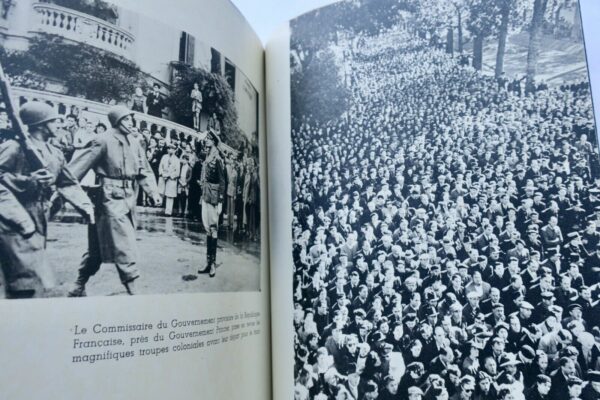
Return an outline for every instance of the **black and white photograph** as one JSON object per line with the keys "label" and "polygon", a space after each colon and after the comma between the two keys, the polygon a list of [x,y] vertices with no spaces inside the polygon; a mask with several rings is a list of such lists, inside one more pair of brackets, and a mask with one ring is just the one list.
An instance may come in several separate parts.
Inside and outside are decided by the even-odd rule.
{"label": "black and white photograph", "polygon": [[215,292],[251,292],[260,290],[261,232],[258,136],[259,124],[259,93],[241,69],[210,43],[210,38],[198,37],[103,0],[10,0],[0,3],[0,297],[8,299]]}
{"label": "black and white photograph", "polygon": [[300,16],[290,22],[291,159],[293,268],[294,399],[526,400],[600,400],[600,160],[581,20],[581,9],[578,0],[353,0],[335,3]]}

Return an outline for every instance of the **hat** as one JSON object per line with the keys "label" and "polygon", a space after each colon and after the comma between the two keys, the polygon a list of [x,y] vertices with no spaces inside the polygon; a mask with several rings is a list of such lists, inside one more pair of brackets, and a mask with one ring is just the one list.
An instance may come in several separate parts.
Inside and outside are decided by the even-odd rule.
{"label": "hat", "polygon": [[58,119],[62,118],[51,106],[44,102],[35,101],[31,101],[26,103],[22,106],[19,112],[19,116],[24,124],[29,126],[33,126]]}
{"label": "hat", "polygon": [[415,371],[419,370],[423,371],[424,369],[424,364],[421,362],[420,362],[414,361],[416,362],[412,362],[406,366],[406,370],[409,371]]}
{"label": "hat", "polygon": [[432,316],[436,316],[439,315],[439,314],[436,308],[432,306],[425,308],[425,313],[426,317]]}
{"label": "hat", "polygon": [[549,291],[544,291],[546,292],[542,292],[541,297],[545,299],[554,299],[555,297],[553,293]]}
{"label": "hat", "polygon": [[599,382],[600,384],[600,371],[588,370],[588,380],[591,382]]}
{"label": "hat", "polygon": [[388,354],[392,352],[393,348],[393,345],[389,343],[383,343],[382,348],[384,354]]}
{"label": "hat", "polygon": [[484,343],[479,340],[474,340],[476,339],[469,341],[470,346],[477,349],[482,350],[484,349]]}
{"label": "hat", "polygon": [[502,368],[507,366],[516,365],[520,364],[521,362],[517,359],[515,354],[511,353],[507,353],[501,362],[500,367]]}
{"label": "hat", "polygon": [[573,303],[568,306],[568,310],[569,312],[574,310],[577,309],[582,310],[582,308],[581,304],[575,303]]}
{"label": "hat", "polygon": [[508,324],[504,322],[498,322],[495,326],[494,328],[497,332],[500,329],[504,329],[509,330],[510,328]]}
{"label": "hat", "polygon": [[503,338],[498,336],[494,336],[496,337],[492,338],[492,343],[496,343],[500,342],[502,343],[506,343],[506,340]]}
{"label": "hat", "polygon": [[112,107],[111,107],[108,113],[108,118],[113,128],[117,127],[122,119],[135,113],[123,105],[117,105]]}
{"label": "hat", "polygon": [[354,310],[353,314],[356,316],[360,315],[361,316],[364,318],[366,316],[366,312],[363,309],[359,308],[355,310]]}
{"label": "hat", "polygon": [[408,394],[410,395],[419,394],[417,395],[422,395],[424,394],[422,390],[418,387],[417,386],[413,386],[408,388]]}
{"label": "hat", "polygon": [[417,314],[415,313],[409,313],[405,315],[403,319],[405,322],[409,321],[413,321],[417,319]]}
{"label": "hat", "polygon": [[465,375],[460,379],[459,383],[461,387],[474,385],[475,384],[475,380],[472,376],[468,375]]}
{"label": "hat", "polygon": [[576,385],[582,385],[583,383],[583,381],[577,377],[575,376],[571,376],[567,379],[567,383],[569,386]]}
{"label": "hat", "polygon": [[534,349],[530,346],[529,345],[526,345],[522,346],[519,352],[522,358],[526,359],[526,360],[530,361],[534,359],[536,354]]}
{"label": "hat", "polygon": [[534,308],[534,306],[530,303],[526,301],[523,301],[520,306],[520,308],[528,309],[529,310],[533,310]]}

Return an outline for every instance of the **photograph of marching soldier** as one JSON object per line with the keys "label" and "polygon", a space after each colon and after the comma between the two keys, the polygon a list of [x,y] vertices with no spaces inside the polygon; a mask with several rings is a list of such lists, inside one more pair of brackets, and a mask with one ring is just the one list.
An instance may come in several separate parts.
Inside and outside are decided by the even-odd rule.
{"label": "photograph of marching soldier", "polygon": [[129,294],[134,294],[134,282],[140,275],[137,267],[136,232],[136,202],[138,190],[143,189],[157,206],[163,203],[154,176],[139,142],[129,137],[133,127],[133,112],[124,106],[114,106],[109,110],[108,117],[112,127],[107,133],[96,137],[75,155],[68,165],[77,179],[81,180],[92,168],[99,183],[98,187],[89,192],[94,200],[95,224],[88,225],[88,250],[83,256],[74,288],[69,292],[69,297],[81,297],[86,295],[85,286],[89,279],[98,272],[102,263],[115,263],[121,282]]}
{"label": "photograph of marching soldier", "polygon": [[459,400],[600,399],[600,157],[581,26],[580,4],[575,0],[368,0],[339,2],[300,16],[290,23],[293,266],[295,399],[455,399]]}
{"label": "photograph of marching soldier", "polygon": [[46,242],[48,230],[48,204],[56,193],[68,201],[85,216],[88,221],[93,222],[93,207],[90,200],[80,186],[77,180],[67,167],[63,153],[48,142],[55,137],[59,129],[61,117],[47,104],[39,102],[31,102],[23,106],[17,115],[12,107],[4,73],[0,70],[0,85],[5,104],[10,105],[11,130],[19,139],[9,139],[0,144],[0,216],[0,249],[3,278],[5,289],[3,295],[7,298],[22,298],[43,297],[49,294],[56,284],[54,274],[47,260],[46,249]]}
{"label": "photograph of marching soldier", "polygon": [[[0,146],[5,144],[0,191],[3,212],[2,279],[0,289],[8,297],[74,297],[108,295],[155,294],[260,290],[261,231],[258,135],[259,95],[252,82],[234,62],[204,39],[168,26],[107,1],[65,0],[0,2],[0,64],[4,71],[0,101]],[[30,158],[28,154],[52,160],[32,165],[13,159]],[[90,32],[111,30],[111,39]],[[32,114],[49,116],[41,124]],[[23,113],[23,125],[17,119]]]}

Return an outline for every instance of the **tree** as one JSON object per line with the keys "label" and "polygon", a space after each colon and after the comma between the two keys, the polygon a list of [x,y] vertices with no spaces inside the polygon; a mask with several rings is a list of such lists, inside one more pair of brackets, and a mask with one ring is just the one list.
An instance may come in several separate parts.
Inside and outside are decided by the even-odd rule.
{"label": "tree", "polygon": [[467,26],[473,37],[473,67],[477,70],[481,70],[483,66],[483,47],[485,38],[491,36],[496,30],[499,23],[499,9],[496,0],[469,0],[469,21]]}
{"label": "tree", "polygon": [[[453,29],[454,14],[455,10],[451,2],[434,0],[422,0],[418,2],[415,14],[415,22],[417,30],[420,34],[421,37],[426,37],[428,33],[432,38],[441,30],[446,30],[446,34],[447,40],[452,39],[453,41],[453,34],[448,33],[448,29]],[[453,43],[452,45],[447,42],[445,47],[449,50],[453,50]]]}
{"label": "tree", "polygon": [[335,63],[335,56],[330,52],[321,51],[316,57],[312,58],[310,62],[305,64],[302,70],[291,76],[291,106],[293,115],[310,116],[320,122],[328,122],[341,116],[347,109],[349,90],[343,85]]}
{"label": "tree", "polygon": [[467,4],[465,0],[452,0],[452,5],[456,14],[457,38],[457,43],[458,51],[461,55],[463,52],[463,43],[464,39],[463,30],[463,26],[465,15],[467,11]]}
{"label": "tree", "polygon": [[531,93],[535,88],[535,80],[537,69],[537,64],[539,56],[539,52],[541,43],[542,28],[548,3],[548,0],[535,0],[532,19],[530,27],[530,33],[528,50],[526,74],[526,91]]}
{"label": "tree", "polygon": [[528,9],[531,4],[530,0],[498,0],[497,5],[500,18],[498,30],[498,45],[496,57],[495,76],[497,78],[501,76],[504,71],[504,59],[507,39],[510,27],[525,26],[528,22],[522,16],[527,14]]}
{"label": "tree", "polygon": [[8,75],[15,77],[27,76],[32,79],[18,79],[26,87],[40,89],[39,84],[33,77],[39,77],[38,81],[44,82],[50,78],[61,83],[65,89],[68,95],[106,103],[113,101],[120,102],[128,101],[135,89],[145,77],[135,64],[113,53],[82,43],[71,43],[56,35],[39,34],[30,40],[29,48],[25,51],[16,51],[5,54],[2,60]]}
{"label": "tree", "polygon": [[192,126],[192,101],[190,96],[194,83],[198,83],[203,97],[203,111],[211,115],[215,113],[222,124],[221,138],[226,144],[238,150],[245,142],[245,138],[238,125],[238,118],[233,91],[223,76],[184,64],[175,64],[176,74],[167,102],[174,115],[176,122],[185,125]]}

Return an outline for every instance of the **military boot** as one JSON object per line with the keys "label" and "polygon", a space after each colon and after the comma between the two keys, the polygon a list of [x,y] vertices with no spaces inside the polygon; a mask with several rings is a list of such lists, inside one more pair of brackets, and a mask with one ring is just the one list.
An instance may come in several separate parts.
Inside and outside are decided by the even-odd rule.
{"label": "military boot", "polygon": [[203,269],[199,269],[198,272],[199,274],[208,273],[210,272],[211,267],[212,253],[211,248],[212,250],[212,244],[213,240],[214,239],[209,236],[207,236],[206,241],[207,239],[206,260],[206,264],[204,268]]}
{"label": "military boot", "polygon": [[209,277],[213,278],[216,274],[216,254],[215,256],[214,254],[210,256],[210,264]]}
{"label": "military boot", "polygon": [[68,297],[86,297],[86,293],[85,286],[87,279],[83,278],[84,277],[79,276],[76,281],[73,288],[68,292]]}
{"label": "military boot", "polygon": [[127,282],[123,283],[129,295],[134,295],[136,294],[135,287],[135,280],[134,280]]}

